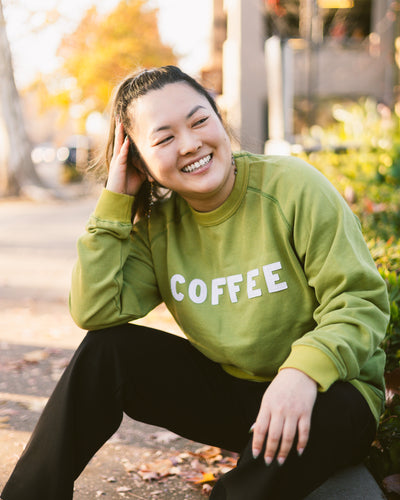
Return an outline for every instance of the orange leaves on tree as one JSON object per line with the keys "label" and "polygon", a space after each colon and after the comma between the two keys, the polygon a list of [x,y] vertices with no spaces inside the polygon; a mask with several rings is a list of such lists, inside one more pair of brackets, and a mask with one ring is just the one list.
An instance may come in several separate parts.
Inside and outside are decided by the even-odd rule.
{"label": "orange leaves on tree", "polygon": [[[157,21],[157,10],[149,8],[147,0],[121,0],[115,9],[107,14],[100,14],[94,6],[88,10],[75,32],[64,37],[58,51],[58,56],[63,60],[62,69],[56,73],[59,82],[62,78],[66,83],[65,87],[58,90],[64,97],[59,103],[69,106],[79,104],[84,110],[85,116],[94,111],[104,111],[110,98],[112,90],[121,79],[139,67],[149,67],[176,63],[176,58],[172,49],[161,42]],[[65,102],[65,92],[68,86],[69,103]]]}

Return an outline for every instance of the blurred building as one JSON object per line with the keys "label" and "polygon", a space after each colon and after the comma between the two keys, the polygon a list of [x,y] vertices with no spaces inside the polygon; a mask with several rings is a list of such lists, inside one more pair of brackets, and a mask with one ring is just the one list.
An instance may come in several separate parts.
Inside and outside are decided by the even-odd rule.
{"label": "blurred building", "polygon": [[315,124],[317,103],[331,99],[357,99],[363,96],[370,96],[391,106],[395,99],[398,71],[395,61],[396,40],[400,40],[398,30],[398,0],[214,0],[211,57],[210,63],[203,73],[204,80],[216,90],[220,105],[236,134],[237,147],[262,152],[266,141],[271,145],[294,141],[295,126]]}

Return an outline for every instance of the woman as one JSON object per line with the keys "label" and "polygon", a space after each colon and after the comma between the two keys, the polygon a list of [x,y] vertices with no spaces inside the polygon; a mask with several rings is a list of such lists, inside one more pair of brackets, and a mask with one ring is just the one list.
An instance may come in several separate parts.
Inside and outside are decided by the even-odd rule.
{"label": "woman", "polygon": [[[213,99],[198,83],[174,66],[144,71],[123,81],[115,96],[109,144],[107,150],[108,180],[85,232],[78,242],[78,260],[74,269],[70,299],[71,314],[78,325],[90,330],[62,377],[40,419],[28,445],[3,492],[3,500],[71,500],[74,481],[99,447],[118,429],[124,412],[135,419],[167,428],[188,438],[242,453],[237,467],[218,481],[210,497],[214,500],[302,499],[341,467],[360,462],[366,455],[376,429],[384,398],[384,355],[379,346],[388,322],[388,303],[385,284],[380,277],[365,244],[358,223],[342,198],[322,175],[301,160],[288,157],[266,157],[243,152],[232,155],[229,139]],[[186,339],[127,323],[144,316],[163,300],[186,335]]]}

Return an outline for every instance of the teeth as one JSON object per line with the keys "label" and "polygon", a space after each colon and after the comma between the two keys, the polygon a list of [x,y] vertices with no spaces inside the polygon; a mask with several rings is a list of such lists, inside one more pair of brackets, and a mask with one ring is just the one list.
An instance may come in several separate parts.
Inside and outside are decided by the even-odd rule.
{"label": "teeth", "polygon": [[182,169],[183,172],[192,172],[205,165],[211,160],[211,156],[210,154],[205,157],[194,163],[187,166]]}

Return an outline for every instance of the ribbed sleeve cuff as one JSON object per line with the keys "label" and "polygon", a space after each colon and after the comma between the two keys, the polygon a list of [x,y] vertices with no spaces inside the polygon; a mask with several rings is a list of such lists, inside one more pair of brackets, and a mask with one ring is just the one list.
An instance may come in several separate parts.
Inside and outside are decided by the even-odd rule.
{"label": "ribbed sleeve cuff", "polygon": [[97,203],[94,213],[94,217],[104,220],[125,223],[130,223],[132,215],[132,208],[134,200],[134,197],[129,195],[112,192],[104,188]]}
{"label": "ribbed sleeve cuff", "polygon": [[339,378],[339,373],[336,367],[330,358],[323,352],[315,347],[300,345],[294,345],[290,354],[286,360],[281,366],[279,371],[286,368],[295,368],[305,373],[319,384],[319,389],[323,392],[327,391],[332,384]]}

